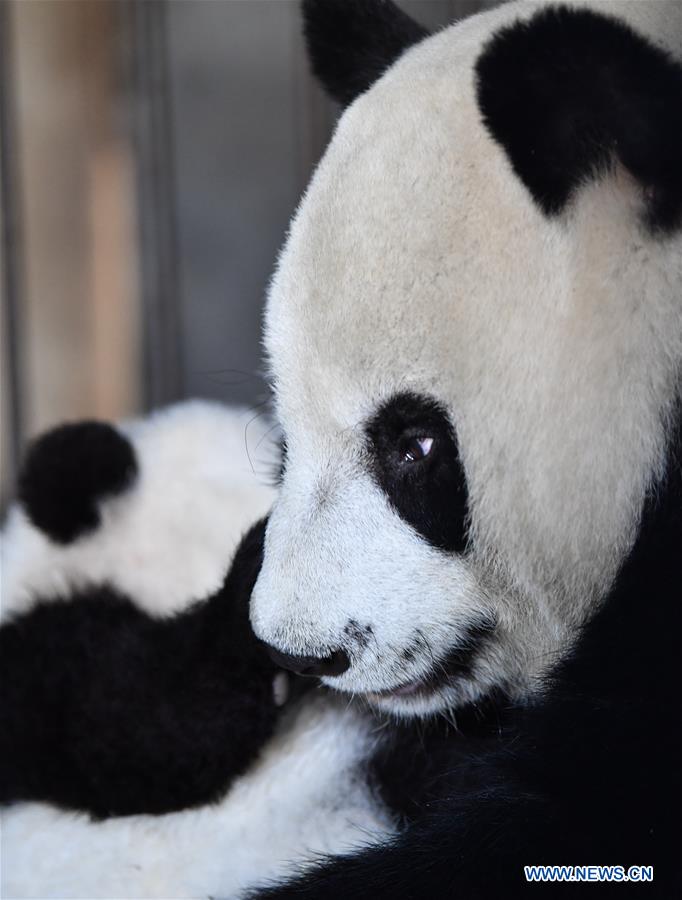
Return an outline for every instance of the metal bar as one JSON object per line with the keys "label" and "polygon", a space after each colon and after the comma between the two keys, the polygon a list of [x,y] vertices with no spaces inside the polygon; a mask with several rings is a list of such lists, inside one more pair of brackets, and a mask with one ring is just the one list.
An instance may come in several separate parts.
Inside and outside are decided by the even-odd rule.
{"label": "metal bar", "polygon": [[137,197],[143,340],[143,397],[147,408],[165,404],[182,396],[183,376],[180,312],[181,287],[177,232],[176,191],[172,109],[167,50],[167,5],[165,0],[132,0],[122,6],[126,11],[126,26],[123,33],[130,47],[129,70],[131,121],[137,181]]}
{"label": "metal bar", "polygon": [[23,287],[23,238],[21,225],[17,127],[15,113],[14,72],[11,39],[10,5],[8,0],[0,0],[0,183],[2,267],[2,311],[4,324],[3,347],[7,375],[6,396],[8,400],[7,421],[3,427],[9,428],[7,470],[11,486],[15,483],[24,439],[24,419],[22,405],[21,324],[20,317]]}

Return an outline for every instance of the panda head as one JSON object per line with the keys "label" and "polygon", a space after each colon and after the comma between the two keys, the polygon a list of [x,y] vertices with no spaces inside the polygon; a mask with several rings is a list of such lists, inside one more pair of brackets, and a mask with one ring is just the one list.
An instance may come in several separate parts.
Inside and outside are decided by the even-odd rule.
{"label": "panda head", "polygon": [[12,505],[0,536],[0,565],[2,569],[2,616],[31,608],[37,597],[67,598],[93,585],[107,585],[133,599],[136,605],[154,617],[185,610],[193,602],[210,596],[220,589],[242,534],[256,520],[267,513],[275,491],[256,474],[271,464],[267,442],[268,422],[254,421],[250,411],[203,401],[184,401],[143,417],[114,425],[102,422],[76,422],[53,429],[37,438],[28,449],[20,478],[17,502]]}
{"label": "panda head", "polygon": [[270,291],[264,331],[278,413],[287,446],[282,486],[267,528],[264,564],[252,598],[251,615],[256,633],[294,668],[323,676],[324,682],[398,714],[425,714],[468,703],[497,688],[517,697],[533,691],[604,597],[636,534],[643,498],[660,474],[666,450],[666,423],[675,400],[682,356],[682,45],[682,8],[677,3],[509,4],[429,36],[389,2],[310,1],[304,4],[312,64],[335,98],[349,104],[294,219]]}

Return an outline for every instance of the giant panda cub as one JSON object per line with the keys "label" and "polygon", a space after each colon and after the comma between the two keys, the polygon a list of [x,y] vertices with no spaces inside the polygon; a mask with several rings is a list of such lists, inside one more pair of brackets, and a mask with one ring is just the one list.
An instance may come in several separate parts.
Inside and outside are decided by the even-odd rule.
{"label": "giant panda cub", "polygon": [[266,481],[279,465],[276,448],[268,445],[272,423],[240,410],[194,400],[118,426],[86,421],[58,427],[37,439],[26,454],[15,503],[2,534],[3,601],[0,634],[0,800],[2,804],[2,896],[93,898],[234,896],[257,881],[287,874],[296,858],[301,863],[363,843],[368,833],[388,834],[392,818],[375,803],[360,766],[374,748],[363,716],[280,669],[254,636],[249,624],[249,599],[262,556],[264,521],[275,492]]}
{"label": "giant panda cub", "polygon": [[[682,886],[676,823],[680,802],[677,670],[682,582],[682,427],[679,419],[682,360],[682,5],[672,2],[512,2],[429,35],[388,0],[305,0],[305,25],[313,68],[345,111],[294,220],[267,299],[265,336],[276,409],[286,448],[281,484],[265,528],[263,561],[250,598],[250,624],[275,664],[296,674],[317,676],[329,691],[304,694],[297,709],[309,716],[305,729],[286,724],[218,807],[226,811],[205,847],[166,843],[172,816],[214,816],[214,808],[135,822],[161,843],[169,895],[233,896],[250,886],[262,896],[311,898],[460,896],[467,899],[525,896],[524,864],[654,866],[648,893],[670,899]],[[311,868],[311,830],[295,832],[286,868],[278,844],[264,849],[259,831],[240,831],[240,814],[279,838],[314,811],[330,831],[326,858]],[[294,787],[299,770],[325,775],[319,802]],[[268,764],[278,767],[280,796],[263,789]],[[331,736],[335,755],[308,754],[322,735]],[[243,783],[255,786],[247,812],[237,805]],[[288,735],[297,736],[297,752],[287,758],[279,752]],[[345,843],[336,832],[348,820],[359,826]],[[122,819],[96,827],[130,828]]]}

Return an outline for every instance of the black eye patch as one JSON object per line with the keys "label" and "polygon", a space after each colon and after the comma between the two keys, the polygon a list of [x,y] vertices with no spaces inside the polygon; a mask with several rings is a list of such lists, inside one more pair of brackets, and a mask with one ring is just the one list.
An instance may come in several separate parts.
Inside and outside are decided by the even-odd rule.
{"label": "black eye patch", "polygon": [[467,492],[465,474],[460,460],[455,433],[444,408],[432,398],[406,392],[394,396],[381,406],[366,426],[373,476],[401,517],[434,547],[451,552],[461,552],[467,543]]}

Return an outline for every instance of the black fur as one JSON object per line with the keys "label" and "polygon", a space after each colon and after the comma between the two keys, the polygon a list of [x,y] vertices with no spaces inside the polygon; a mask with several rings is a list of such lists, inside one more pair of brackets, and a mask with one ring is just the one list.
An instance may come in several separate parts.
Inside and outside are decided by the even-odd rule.
{"label": "black fur", "polygon": [[108,423],[86,421],[57,427],[35,440],[28,450],[19,481],[19,499],[32,523],[55,542],[66,544],[96,528],[100,522],[98,501],[126,490],[133,482],[137,473],[137,463],[133,448],[126,437]]}
{"label": "black fur", "polygon": [[[444,774],[460,765],[469,770],[472,755],[477,752],[485,753],[491,741],[499,735],[506,702],[504,696],[496,694],[477,704],[467,706],[450,715],[448,721],[440,717],[414,722],[410,720],[388,720],[376,714],[384,737],[370,763],[369,770],[369,781],[385,804],[406,825],[422,817],[429,805],[442,802],[442,785]],[[467,785],[470,790],[474,788],[472,774],[467,772]]]}
{"label": "black fur", "polygon": [[303,0],[304,31],[313,72],[333,99],[346,106],[375,82],[406,49],[426,37],[428,32],[389,0]]}
{"label": "black fur", "polygon": [[244,771],[273,730],[277,716],[272,685],[276,669],[252,633],[248,617],[248,603],[261,563],[265,523],[260,522],[244,537],[222,589],[216,595],[169,619],[153,619],[112,589],[101,587],[83,591],[68,601],[42,603],[0,628],[0,801],[45,800],[64,807],[89,811],[94,817],[172,811],[217,800],[235,776]]}
{"label": "black fur", "polygon": [[274,481],[274,486],[278,488],[283,484],[284,476],[286,469],[288,457],[288,448],[286,439],[283,435],[279,441],[279,460],[276,466]]}
{"label": "black fur", "polygon": [[526,22],[517,22],[500,30],[485,48],[477,63],[478,101],[485,123],[496,141],[504,148],[515,170],[544,212],[550,216],[562,211],[581,182],[598,175],[616,159],[634,176],[643,190],[646,223],[652,230],[671,231],[682,222],[682,66],[618,20],[590,11],[559,6],[540,11]]}
{"label": "black fur", "polygon": [[468,623],[459,639],[457,645],[452,647],[447,655],[439,661],[434,674],[438,681],[444,678],[458,678],[470,676],[476,659],[484,645],[488,643],[495,632],[496,624],[495,618],[491,616],[480,616]]}
{"label": "black fur", "polygon": [[[370,447],[371,467],[374,477],[402,518],[433,546],[448,551],[462,551],[466,545],[467,529],[467,491],[465,475],[459,456],[455,434],[444,408],[433,399],[406,392],[393,397],[378,410],[366,427]],[[418,437],[433,437],[433,447],[426,459],[405,463],[403,456],[408,443]]]}
{"label": "black fur", "polygon": [[386,845],[330,861],[296,882],[259,894],[271,898],[410,898],[459,896],[471,900],[523,897],[546,890],[563,895],[622,896],[629,888],[622,883],[586,887],[571,882],[542,889],[525,883],[522,866],[536,864],[654,865],[654,882],[638,889],[645,896],[669,900],[682,892],[682,859],[679,853],[679,816],[682,799],[679,651],[682,623],[682,431],[679,420],[672,438],[667,479],[647,500],[637,541],[603,607],[586,626],[573,652],[554,671],[547,694],[530,707],[507,707],[498,700],[486,714],[486,726],[472,734],[467,728],[436,745],[426,743],[424,759],[429,760],[426,792],[412,781],[414,765],[407,772],[407,793],[396,794],[396,769],[385,764],[376,769],[393,784],[393,796],[410,821],[400,836]]}

